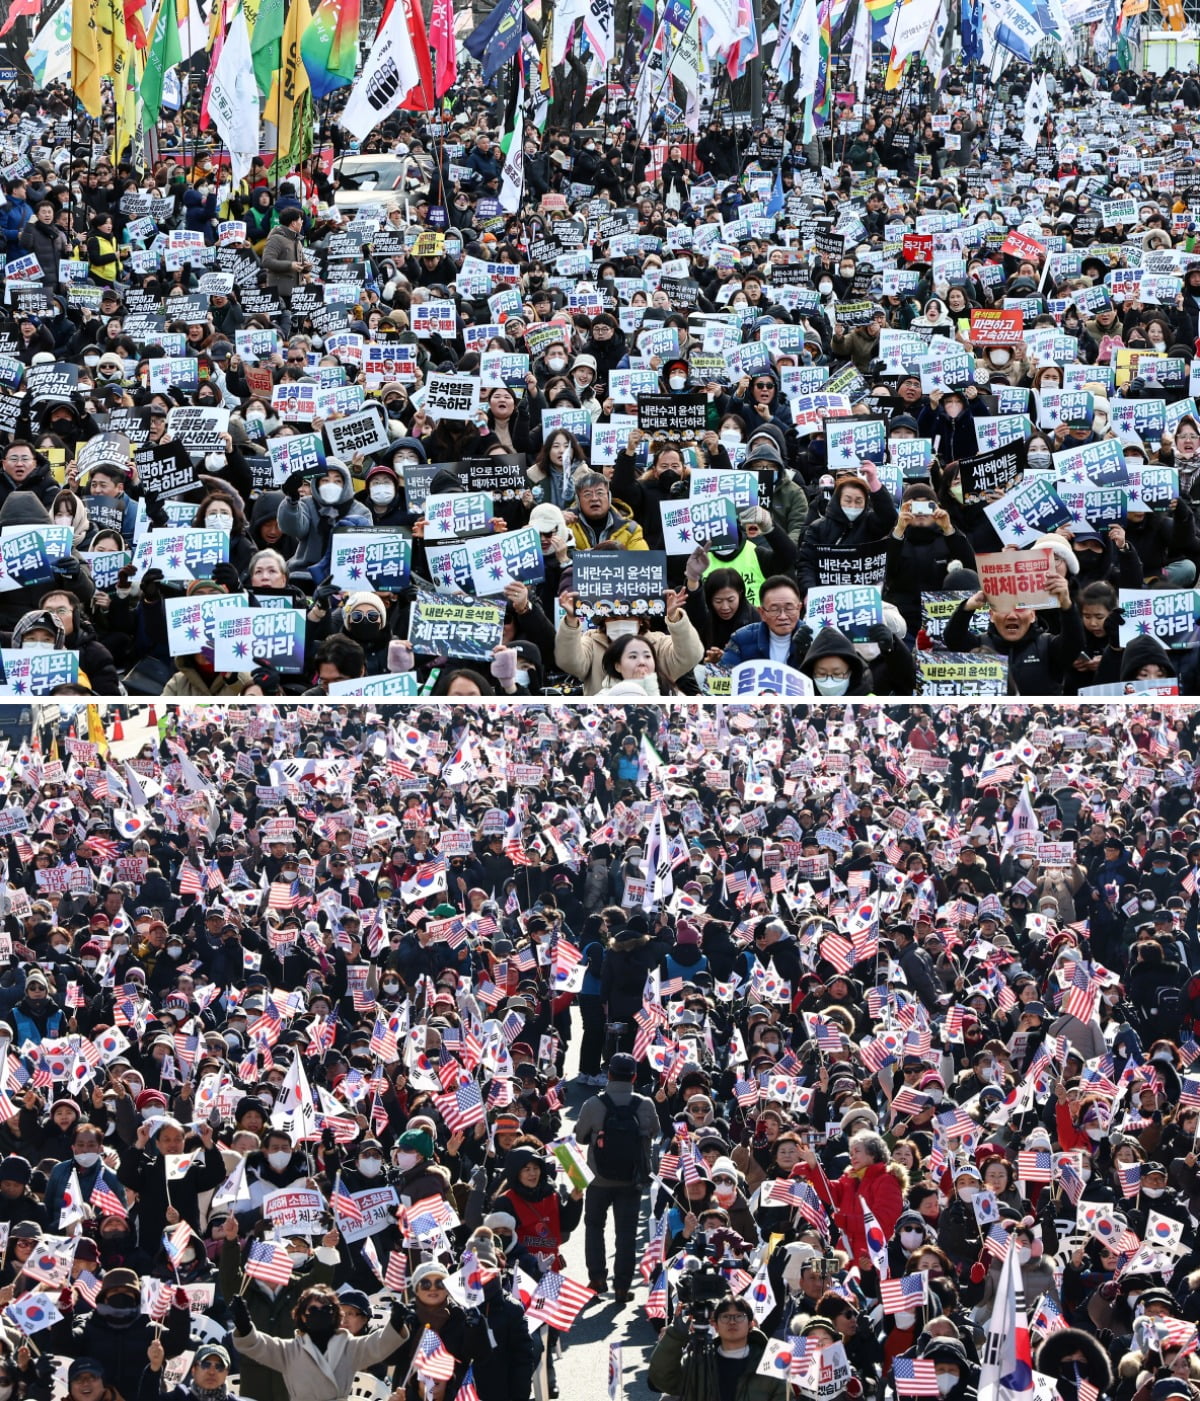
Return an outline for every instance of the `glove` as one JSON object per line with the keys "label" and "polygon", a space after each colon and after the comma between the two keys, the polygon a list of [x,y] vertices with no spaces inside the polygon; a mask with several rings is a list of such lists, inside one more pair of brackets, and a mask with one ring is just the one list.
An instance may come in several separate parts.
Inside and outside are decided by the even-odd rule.
{"label": "glove", "polygon": [[412,670],[415,664],[414,654],[410,646],[403,639],[394,639],[388,643],[387,661],[386,665],[388,673],[397,674]]}
{"label": "glove", "polygon": [[304,474],[300,472],[295,472],[286,479],[281,488],[285,497],[294,502],[299,501],[299,489],[304,480]]}
{"label": "glove", "polygon": [[239,591],[241,584],[239,573],[233,564],[226,562],[214,564],[211,577],[213,582],[222,586],[230,593]]}
{"label": "glove", "polygon": [[516,670],[517,654],[510,648],[503,648],[493,656],[490,666],[491,674],[502,683],[511,681],[515,678]]}
{"label": "glove", "polygon": [[709,556],[706,550],[701,546],[697,546],[687,558],[685,565],[685,577],[689,585],[700,583],[709,565]]}
{"label": "glove", "polygon": [[161,596],[161,586],[164,581],[163,570],[156,568],[152,568],[145,573],[142,580],[141,591],[143,598],[149,601],[157,601]]}
{"label": "glove", "polygon": [[74,583],[79,579],[81,572],[81,562],[72,556],[66,556],[52,563],[52,569],[55,580],[67,585]]}
{"label": "glove", "polygon": [[1104,633],[1106,641],[1114,650],[1119,650],[1121,646],[1119,638],[1119,631],[1121,626],[1125,621],[1122,609],[1116,608],[1109,613],[1104,624]]}
{"label": "glove", "polygon": [[887,653],[891,649],[894,638],[890,628],[884,623],[877,623],[869,627],[867,634],[869,641],[877,644],[880,648],[881,653]]}
{"label": "glove", "polygon": [[234,1331],[240,1335],[248,1335],[252,1330],[252,1326],[249,1311],[243,1296],[235,1295],[230,1302],[230,1312],[234,1326]]}
{"label": "glove", "polygon": [[341,591],[338,585],[328,579],[318,585],[314,593],[314,603],[328,611],[329,601]]}
{"label": "glove", "polygon": [[400,1301],[395,1301],[392,1306],[389,1321],[394,1330],[398,1332],[405,1332],[416,1317],[415,1309]]}
{"label": "glove", "polygon": [[794,634],[793,651],[798,650],[802,656],[807,653],[813,643],[813,631],[806,623],[801,623],[797,628]]}

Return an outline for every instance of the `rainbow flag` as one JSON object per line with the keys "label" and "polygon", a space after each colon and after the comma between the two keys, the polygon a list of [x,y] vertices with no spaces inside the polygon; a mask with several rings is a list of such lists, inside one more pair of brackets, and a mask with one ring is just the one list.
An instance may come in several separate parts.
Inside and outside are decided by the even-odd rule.
{"label": "rainbow flag", "polygon": [[863,0],[871,18],[871,37],[873,43],[882,41],[885,35],[886,27],[892,16],[899,0]]}
{"label": "rainbow flag", "polygon": [[308,76],[314,101],[320,101],[338,88],[351,85],[355,75],[358,56],[358,33],[360,21],[360,0],[321,0],[303,35],[300,46],[301,57]]}

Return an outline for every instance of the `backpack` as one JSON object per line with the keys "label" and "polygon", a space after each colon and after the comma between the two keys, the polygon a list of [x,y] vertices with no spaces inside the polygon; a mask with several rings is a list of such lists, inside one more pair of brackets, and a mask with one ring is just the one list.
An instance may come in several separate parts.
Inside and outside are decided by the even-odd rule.
{"label": "backpack", "polygon": [[1184,1001],[1183,992],[1177,985],[1161,986],[1157,991],[1154,1013],[1160,1025],[1179,1026],[1184,1010]]}
{"label": "backpack", "polygon": [[603,1177],[615,1181],[633,1184],[641,1181],[644,1173],[641,1130],[638,1111],[640,1097],[635,1094],[628,1105],[617,1105],[606,1092],[598,1097],[605,1107],[605,1118],[592,1144],[596,1172]]}

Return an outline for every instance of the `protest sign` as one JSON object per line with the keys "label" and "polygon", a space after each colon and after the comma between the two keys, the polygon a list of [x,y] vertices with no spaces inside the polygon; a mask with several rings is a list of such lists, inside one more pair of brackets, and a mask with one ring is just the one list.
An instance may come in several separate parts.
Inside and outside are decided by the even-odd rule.
{"label": "protest sign", "polygon": [[741,663],[733,668],[730,674],[730,695],[736,697],[767,695],[786,697],[812,697],[816,692],[811,680],[807,675],[785,664],[763,659]]}
{"label": "protest sign", "polygon": [[1124,617],[1119,630],[1119,644],[1123,648],[1139,637],[1154,637],[1166,648],[1183,648],[1191,643],[1200,614],[1200,592],[1194,589],[1138,590],[1121,588],[1118,605]]}
{"label": "protest sign", "polygon": [[165,582],[186,582],[195,579],[210,578],[215,564],[228,562],[230,538],[227,532],[201,529],[151,530],[146,537],[151,551],[149,567],[162,570]]}
{"label": "protest sign", "polygon": [[167,432],[182,444],[188,452],[197,455],[224,450],[224,437],[228,434],[230,411],[225,408],[185,405],[170,409],[167,420]]}
{"label": "protest sign", "polygon": [[979,505],[998,499],[1015,485],[1026,466],[1026,453],[1024,440],[1008,442],[990,451],[960,460],[958,466],[963,492],[963,503],[967,505]]}
{"label": "protest sign", "polygon": [[358,412],[340,419],[326,421],[324,427],[333,455],[349,464],[358,456],[364,456],[387,447],[390,441],[384,412],[379,405],[372,404]]}
{"label": "protest sign", "polygon": [[887,561],[887,541],[886,539],[859,545],[845,546],[817,545],[817,566],[818,576],[823,586],[848,585],[859,587],[883,584]]}
{"label": "protest sign", "polygon": [[984,511],[1003,544],[1020,547],[1070,521],[1071,513],[1049,482],[1040,476],[1022,481],[997,501],[985,504]]}
{"label": "protest sign", "polygon": [[263,609],[245,607],[224,612],[216,620],[213,636],[214,664],[217,671],[242,671],[252,669],[255,664],[267,663],[285,674],[299,674],[304,670],[306,613],[294,607]]}
{"label": "protest sign", "polygon": [[8,591],[21,587],[31,587],[51,583],[54,577],[53,563],[71,555],[73,548],[73,532],[72,527],[47,525],[26,526],[14,525],[0,529],[0,590]]}
{"label": "protest sign", "polygon": [[477,378],[448,374],[429,375],[425,383],[426,395],[422,406],[427,415],[433,419],[466,422],[470,421],[478,414],[480,402],[480,383]]}
{"label": "protest sign", "polygon": [[349,531],[336,531],[332,534],[330,579],[338,587],[349,590],[369,588],[386,592],[396,592],[408,586],[411,570],[412,541],[407,532],[392,527]]}
{"label": "protest sign", "polygon": [[267,443],[274,485],[282,485],[293,474],[300,472],[316,477],[326,470],[327,460],[323,438],[320,433],[311,432],[272,438]]}
{"label": "protest sign", "polygon": [[1008,690],[1007,658],[982,656],[972,653],[961,653],[917,651],[914,655],[917,667],[917,686],[919,694],[954,696],[1006,695]]}
{"label": "protest sign", "polygon": [[596,549],[577,553],[573,560],[573,587],[580,600],[579,614],[584,617],[619,618],[663,615],[665,611],[663,595],[667,588],[666,551],[636,551]]}
{"label": "protest sign", "polygon": [[732,500],[723,496],[710,496],[661,503],[660,510],[665,549],[668,555],[688,555],[697,547],[724,549],[736,547],[739,538],[737,512]]}
{"label": "protest sign", "polygon": [[464,493],[427,495],[424,504],[425,540],[445,540],[461,538],[490,530],[493,516],[493,503],[489,494],[481,492],[462,492]]}
{"label": "protest sign", "polygon": [[218,616],[230,610],[245,607],[248,601],[246,593],[163,599],[163,607],[167,630],[167,645],[172,656],[189,656],[212,650],[215,621]]}
{"label": "protest sign", "polygon": [[637,396],[637,421],[639,429],[653,436],[669,438],[697,437],[707,429],[707,396],[703,393],[641,395]]}
{"label": "protest sign", "polygon": [[821,587],[809,588],[806,602],[805,622],[814,632],[825,627],[836,628],[856,642],[867,642],[870,628],[883,623],[883,602],[880,590],[877,586],[857,587]]}
{"label": "protest sign", "polygon": [[976,564],[982,587],[990,606],[1001,609],[1017,607],[1036,609],[1059,607],[1058,601],[1044,588],[1045,581],[1053,572],[1053,554],[1048,548],[977,555]]}

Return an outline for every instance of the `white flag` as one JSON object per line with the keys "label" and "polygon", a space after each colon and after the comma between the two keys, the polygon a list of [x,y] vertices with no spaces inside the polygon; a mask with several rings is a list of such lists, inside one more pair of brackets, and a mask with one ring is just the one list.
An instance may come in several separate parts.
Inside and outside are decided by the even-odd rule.
{"label": "white flag", "polygon": [[214,1211],[224,1206],[235,1207],[240,1202],[252,1203],[252,1196],[246,1178],[245,1158],[240,1158],[224,1182],[216,1190],[210,1203]]}
{"label": "white flag", "polygon": [[63,1192],[63,1196],[59,1219],[59,1227],[68,1233],[72,1227],[83,1222],[84,1218],[83,1205],[83,1195],[78,1175],[77,1169],[73,1166],[67,1185]]}
{"label": "white flag", "polygon": [[612,0],[592,0],[591,4],[586,7],[584,13],[584,26],[588,42],[601,66],[605,67],[613,58],[615,51],[615,20]]}
{"label": "white flag", "polygon": [[982,1361],[978,1394],[989,1401],[1032,1401],[1035,1388],[1032,1365],[1031,1343],[1027,1321],[1019,1256],[1014,1241],[1005,1256],[993,1305]]}
{"label": "white flag", "polygon": [[369,53],[340,120],[342,126],[361,141],[400,105],[411,89],[420,82],[420,74],[410,32],[406,0],[390,0]]}
{"label": "white flag", "polygon": [[768,1275],[768,1261],[765,1257],[762,1263],[746,1292],[745,1297],[753,1310],[756,1323],[761,1327],[764,1321],[776,1306],[776,1297]]}
{"label": "white flag", "polygon": [[502,169],[502,182],[499,197],[501,210],[506,213],[514,213],[519,209],[524,183],[524,90],[522,85],[512,134]]}
{"label": "white flag", "polygon": [[[253,157],[259,153],[259,93],[251,56],[249,35],[243,8],[239,7],[227,34],[214,72],[209,94],[209,111],[216,127],[230,153],[232,179],[236,184],[247,175]],[[186,763],[183,770],[186,783],[189,778]],[[204,787],[204,781],[197,771],[196,776]]]}

